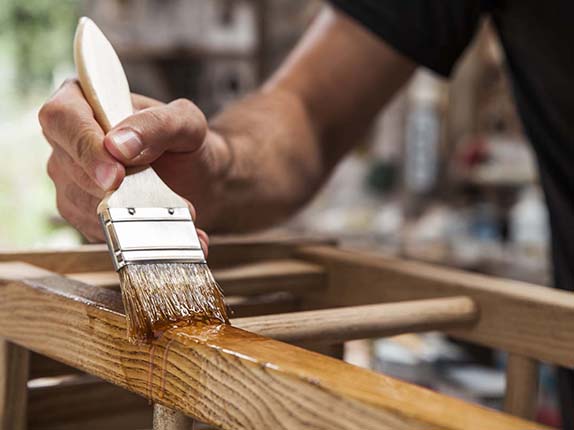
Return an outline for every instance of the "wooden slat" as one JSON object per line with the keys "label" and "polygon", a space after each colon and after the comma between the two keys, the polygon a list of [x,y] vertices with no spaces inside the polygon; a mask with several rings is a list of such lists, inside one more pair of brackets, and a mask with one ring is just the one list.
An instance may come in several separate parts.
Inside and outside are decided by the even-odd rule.
{"label": "wooden slat", "polygon": [[[255,297],[227,297],[228,303],[232,310],[233,324],[239,328],[286,342],[306,345],[343,342],[355,339],[388,336],[404,333],[437,330],[467,325],[474,322],[477,316],[477,311],[472,301],[466,298],[433,299],[420,301],[373,305],[328,310],[296,312],[300,302],[288,294],[281,293]],[[76,369],[37,354],[31,354],[31,378],[77,373]],[[250,317],[246,315],[259,315]]]}
{"label": "wooden slat", "polygon": [[[271,238],[259,235],[254,236],[234,237],[215,237],[211,239],[208,259],[210,267],[217,268],[259,261],[290,258],[298,246],[333,242],[332,240],[321,238],[296,238],[291,237],[279,238]],[[94,245],[85,245],[63,250],[48,250],[0,251],[0,262],[11,262],[20,261],[61,274],[70,273],[108,271],[113,271],[113,266],[105,244],[98,244]]]}
{"label": "wooden slat", "polygon": [[9,341],[0,338],[0,430],[26,430],[27,426],[26,416],[27,400],[27,389],[29,354],[27,350]]}
{"label": "wooden slat", "polygon": [[150,428],[152,420],[152,408],[148,403],[146,399],[121,388],[93,377],[84,375],[77,375],[65,379],[60,382],[50,382],[40,386],[33,384],[29,391],[29,425],[31,429],[89,428],[108,429],[112,428],[133,429]]}
{"label": "wooden slat", "polygon": [[287,342],[312,342],[333,343],[361,339],[396,335],[403,333],[427,331],[468,326],[477,321],[478,311],[473,301],[464,297],[456,297],[394,303],[350,307],[246,318],[235,319],[232,324],[242,329]]}
{"label": "wooden slat", "polygon": [[[217,269],[213,271],[215,277],[223,289],[226,295],[255,295],[279,291],[304,292],[323,287],[325,282],[324,271],[320,266],[306,262],[294,260],[274,260],[245,264],[229,268]],[[117,273],[112,271],[94,272],[70,273],[67,277],[95,286],[106,287],[119,287],[119,279]]]}
{"label": "wooden slat", "polygon": [[130,345],[125,339],[125,317],[121,312],[121,300],[118,292],[92,287],[57,276],[40,279],[0,283],[0,334],[28,348],[74,366],[144,396],[149,396],[156,402],[180,411],[223,429],[372,429],[415,430],[428,429],[493,430],[534,428],[531,423],[443,396],[433,392],[314,353],[229,326],[191,326],[168,332],[151,347]]}
{"label": "wooden slat", "polygon": [[63,273],[87,271],[109,271],[114,269],[106,246],[103,244],[85,245],[62,250],[57,250],[4,251],[0,252],[0,262],[20,262],[27,263],[36,267],[59,273]]}
{"label": "wooden slat", "polygon": [[99,271],[94,272],[85,272],[73,273],[65,274],[68,278],[98,287],[113,288],[119,288],[119,275],[114,271]]}
{"label": "wooden slat", "polygon": [[536,411],[538,397],[539,363],[535,360],[514,354],[509,354],[506,373],[506,390],[504,404],[504,410],[513,415],[528,419],[535,419]]}
{"label": "wooden slat", "polygon": [[345,251],[327,247],[311,247],[300,250],[299,256],[324,266],[329,280],[329,288],[307,298],[307,303],[314,308],[357,305],[460,295],[471,297],[477,304],[480,310],[480,318],[477,324],[466,330],[454,330],[449,333],[462,339],[536,359],[570,367],[574,365],[574,294],[520,282],[500,279],[419,263],[377,256],[363,252]]}

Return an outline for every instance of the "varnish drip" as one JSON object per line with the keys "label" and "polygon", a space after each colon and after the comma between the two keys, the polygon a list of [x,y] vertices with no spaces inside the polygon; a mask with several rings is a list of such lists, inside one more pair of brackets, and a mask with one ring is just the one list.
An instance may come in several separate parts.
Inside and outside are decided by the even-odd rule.
{"label": "varnish drip", "polygon": [[229,322],[222,292],[206,264],[131,264],[122,268],[119,273],[123,300],[126,312],[128,335],[129,340],[135,343],[148,342],[162,332],[175,325],[179,327],[200,321],[204,323],[228,324]]}
{"label": "varnish drip", "polygon": [[160,394],[159,398],[163,398],[165,390],[166,372],[167,365],[168,363],[167,361],[170,348],[175,339],[172,339],[166,344],[162,360],[162,371],[161,375]]}
{"label": "varnish drip", "polygon": [[148,402],[151,406],[152,402],[153,388],[152,382],[153,384],[153,375],[155,350],[156,345],[152,344],[150,347],[149,357],[148,376],[147,384],[148,392]]}

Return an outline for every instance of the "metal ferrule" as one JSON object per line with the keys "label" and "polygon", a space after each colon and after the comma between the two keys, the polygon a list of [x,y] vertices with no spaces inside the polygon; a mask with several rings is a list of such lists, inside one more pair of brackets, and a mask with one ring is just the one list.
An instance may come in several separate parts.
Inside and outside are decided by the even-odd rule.
{"label": "metal ferrule", "polygon": [[105,233],[108,245],[116,271],[128,264],[145,263],[202,263],[206,262],[189,209],[185,207],[177,208],[110,208],[101,213],[99,217]]}

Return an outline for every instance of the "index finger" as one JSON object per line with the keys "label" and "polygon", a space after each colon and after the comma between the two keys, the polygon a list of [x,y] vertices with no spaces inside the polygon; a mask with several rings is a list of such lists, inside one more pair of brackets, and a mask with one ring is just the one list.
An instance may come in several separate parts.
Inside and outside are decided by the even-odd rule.
{"label": "index finger", "polygon": [[62,149],[92,178],[105,190],[113,189],[118,186],[125,173],[123,166],[103,146],[104,132],[94,117],[94,113],[84,96],[77,80],[70,80],[65,82],[46,104],[42,108],[39,113],[39,119],[46,137]]}

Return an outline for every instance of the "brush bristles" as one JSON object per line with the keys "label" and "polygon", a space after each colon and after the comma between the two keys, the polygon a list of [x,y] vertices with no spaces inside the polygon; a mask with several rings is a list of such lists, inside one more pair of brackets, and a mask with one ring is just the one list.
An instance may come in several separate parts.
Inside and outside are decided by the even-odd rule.
{"label": "brush bristles", "polygon": [[130,341],[136,343],[148,341],[153,338],[155,334],[175,325],[195,321],[228,323],[228,318],[222,292],[206,264],[187,264],[164,263],[160,264],[132,264],[124,266],[119,272],[122,293],[127,319],[127,325],[128,337]]}

